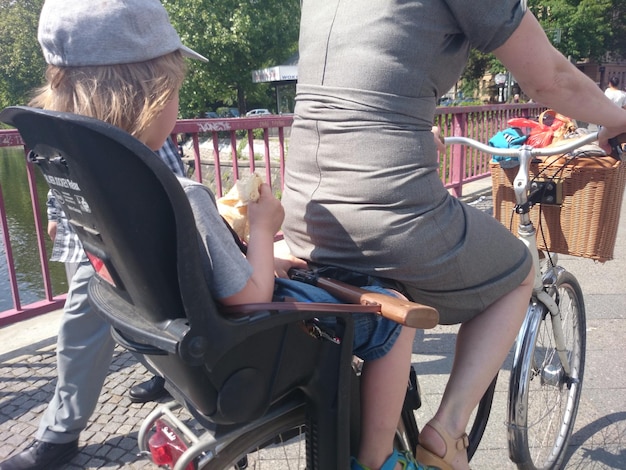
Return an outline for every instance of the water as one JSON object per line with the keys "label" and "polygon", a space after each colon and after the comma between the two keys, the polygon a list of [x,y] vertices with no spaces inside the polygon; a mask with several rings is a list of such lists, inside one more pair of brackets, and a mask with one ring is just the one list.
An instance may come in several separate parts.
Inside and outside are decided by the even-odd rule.
{"label": "water", "polygon": [[[20,301],[23,306],[45,298],[34,220],[26,171],[24,153],[21,148],[1,147],[0,152],[0,185],[4,199],[15,268],[17,273]],[[13,302],[9,280],[5,246],[0,241],[0,312],[13,308]],[[68,291],[63,263],[51,262],[50,266],[53,294],[57,295]],[[47,223],[45,204],[47,189],[47,185],[41,174],[37,171],[37,183],[40,211],[39,217],[45,230]],[[47,253],[51,253],[51,242],[46,240]]]}

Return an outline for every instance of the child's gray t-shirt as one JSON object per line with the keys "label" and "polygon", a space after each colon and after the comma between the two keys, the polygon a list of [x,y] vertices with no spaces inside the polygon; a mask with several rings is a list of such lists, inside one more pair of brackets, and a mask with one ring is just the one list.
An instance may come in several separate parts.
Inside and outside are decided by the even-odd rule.
{"label": "child's gray t-shirt", "polygon": [[194,216],[203,254],[202,263],[204,272],[210,291],[217,300],[231,296],[242,290],[252,274],[253,269],[235,242],[232,234],[218,212],[214,196],[210,189],[199,183],[189,179],[179,177],[180,182],[190,203]]}

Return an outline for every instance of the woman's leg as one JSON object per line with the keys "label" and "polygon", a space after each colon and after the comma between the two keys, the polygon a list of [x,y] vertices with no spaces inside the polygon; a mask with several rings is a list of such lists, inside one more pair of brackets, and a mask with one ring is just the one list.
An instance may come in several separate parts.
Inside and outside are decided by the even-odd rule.
{"label": "woman's leg", "polygon": [[361,431],[361,440],[358,459],[361,464],[373,469],[379,469],[393,451],[393,442],[406,392],[415,330],[404,326],[390,351],[382,358],[364,363],[361,378],[361,412],[362,416]]}
{"label": "woman's leg", "polygon": [[[483,312],[461,326],[457,338],[455,356],[451,373],[439,408],[435,417],[450,436],[457,438],[464,433],[471,414],[494,377],[501,367],[518,333],[526,313],[532,289],[533,277],[532,271],[519,287],[502,297]],[[420,442],[422,446],[440,456],[444,455],[446,451],[445,445],[439,434],[431,426],[425,426],[420,435]],[[458,470],[468,468],[466,452],[458,452],[452,463],[453,467]]]}

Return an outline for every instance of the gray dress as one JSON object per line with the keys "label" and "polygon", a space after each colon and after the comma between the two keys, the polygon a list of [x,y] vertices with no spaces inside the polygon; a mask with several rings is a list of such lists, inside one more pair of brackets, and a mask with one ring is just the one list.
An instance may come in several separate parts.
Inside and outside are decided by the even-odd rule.
{"label": "gray dress", "polygon": [[296,109],[287,162],[286,186],[283,198],[286,214],[284,233],[294,255],[322,264],[331,264],[404,282],[414,299],[438,307],[443,324],[466,321],[515,287],[528,275],[531,262],[524,246],[493,218],[452,198],[438,176],[437,154],[431,130],[437,98],[453,86],[466,63],[470,46],[488,52],[503,44],[520,23],[526,7],[517,0],[486,0],[471,2],[464,0],[403,1],[395,0],[303,0]]}

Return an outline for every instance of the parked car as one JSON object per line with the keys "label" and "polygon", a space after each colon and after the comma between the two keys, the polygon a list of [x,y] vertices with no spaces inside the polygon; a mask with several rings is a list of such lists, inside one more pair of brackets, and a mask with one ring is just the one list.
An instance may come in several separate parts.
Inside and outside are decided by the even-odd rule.
{"label": "parked car", "polygon": [[205,118],[217,118],[221,117],[217,113],[213,111],[208,111],[210,112],[206,112],[204,115]]}
{"label": "parked car", "polygon": [[254,109],[252,110],[247,112],[246,115],[247,116],[252,116],[267,115],[271,115],[272,113],[267,109]]}
{"label": "parked car", "polygon": [[240,117],[239,110],[236,108],[230,108],[222,107],[224,108],[219,108],[216,110],[219,116],[219,117],[226,118]]}

